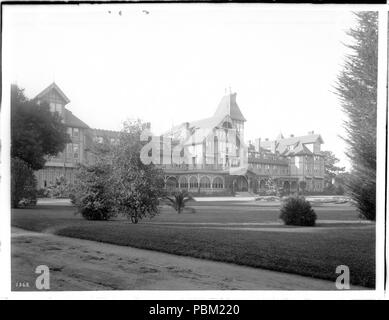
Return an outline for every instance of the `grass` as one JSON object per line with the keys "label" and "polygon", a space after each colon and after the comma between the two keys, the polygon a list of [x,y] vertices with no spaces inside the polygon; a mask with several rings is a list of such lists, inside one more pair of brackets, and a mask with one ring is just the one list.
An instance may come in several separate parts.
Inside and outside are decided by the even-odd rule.
{"label": "grass", "polygon": [[[184,213],[179,215],[166,208],[158,216],[151,220],[147,219],[136,225],[122,219],[102,222],[98,221],[88,221],[74,215],[74,207],[39,206],[34,209],[18,209],[12,211],[12,226],[37,231],[49,231],[59,235],[92,240],[159,251],[181,255],[226,262],[332,280],[336,279],[335,269],[339,265],[347,265],[350,269],[351,284],[375,287],[375,230],[372,225],[340,224],[327,224],[325,228],[316,228],[314,232],[308,232],[308,229],[298,229],[304,232],[287,232],[255,230],[258,226],[251,225],[254,231],[231,225],[223,226],[222,223],[256,223],[273,222],[277,220],[279,213],[278,208],[264,208],[256,204],[210,203],[193,203],[197,213]],[[350,207],[319,207],[315,209],[320,220],[357,220],[357,213]],[[217,222],[220,226],[208,225],[196,225],[196,223],[208,223]],[[267,228],[272,226],[260,226],[260,228]],[[278,229],[290,228],[285,226]]]}

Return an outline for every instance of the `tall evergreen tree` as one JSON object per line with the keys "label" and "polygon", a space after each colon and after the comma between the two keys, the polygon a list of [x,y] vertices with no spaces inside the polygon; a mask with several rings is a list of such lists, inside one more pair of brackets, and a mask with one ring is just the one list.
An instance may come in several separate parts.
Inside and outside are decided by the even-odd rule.
{"label": "tall evergreen tree", "polygon": [[341,99],[342,107],[348,118],[345,122],[346,136],[344,138],[348,145],[347,154],[351,161],[352,167],[350,178],[347,184],[349,194],[355,202],[361,215],[370,220],[375,220],[376,202],[376,161],[377,89],[378,35],[378,12],[359,12],[355,14],[358,22],[356,27],[351,29],[348,33],[354,40],[352,44],[348,45],[352,53],[346,56],[344,67],[338,78],[336,92]]}

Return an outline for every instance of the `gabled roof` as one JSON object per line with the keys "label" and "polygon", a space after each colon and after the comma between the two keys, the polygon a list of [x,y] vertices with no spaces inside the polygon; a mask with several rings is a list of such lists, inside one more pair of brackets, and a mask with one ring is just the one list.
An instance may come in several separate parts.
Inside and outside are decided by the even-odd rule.
{"label": "gabled roof", "polygon": [[69,110],[65,109],[64,110],[64,123],[68,126],[82,128],[89,128],[89,126],[77,117],[70,112]]}
{"label": "gabled roof", "polygon": [[295,155],[310,155],[314,154],[302,143],[300,143],[290,152],[293,153]]}
{"label": "gabled roof", "polygon": [[41,98],[48,94],[51,90],[55,90],[63,100],[65,103],[65,105],[69,103],[70,101],[70,100],[63,92],[55,82],[54,82],[48,86],[48,87],[38,94],[37,95],[35,98]]}
{"label": "gabled roof", "polygon": [[222,119],[218,117],[208,117],[210,118],[206,118],[190,122],[189,123],[189,127],[192,128],[208,129],[212,129],[219,125],[220,123],[223,119]]}
{"label": "gabled roof", "polygon": [[225,116],[228,115],[234,120],[246,121],[237,103],[236,102],[236,97],[237,93],[230,93],[230,94],[223,96],[214,115],[214,117],[220,117],[220,118]]}
{"label": "gabled roof", "polygon": [[221,100],[217,109],[215,113],[212,117],[202,119],[190,122],[186,122],[172,128],[164,134],[172,137],[176,136],[179,131],[190,129],[190,137],[187,141],[188,144],[198,144],[203,143],[204,139],[217,127],[226,121],[231,122],[231,119],[243,121],[246,121],[241,112],[236,102],[236,93],[233,94],[225,95]]}
{"label": "gabled roof", "polygon": [[[309,135],[301,136],[297,137],[293,137],[281,139],[276,139],[275,141],[280,144],[278,145],[281,146],[287,146],[295,144],[299,142],[303,143],[304,144],[315,143],[318,139],[320,143],[324,143],[323,139],[322,139],[321,135],[317,134],[311,134]],[[274,141],[261,141],[261,146],[266,147],[270,147],[271,145]]]}

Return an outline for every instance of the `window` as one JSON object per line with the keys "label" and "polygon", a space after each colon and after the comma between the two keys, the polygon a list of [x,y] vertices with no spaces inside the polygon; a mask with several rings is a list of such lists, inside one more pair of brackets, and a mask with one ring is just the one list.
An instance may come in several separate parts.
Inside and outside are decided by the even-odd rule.
{"label": "window", "polygon": [[58,103],[54,103],[52,101],[49,105],[50,107],[50,111],[52,112],[56,112],[61,113],[62,111],[62,104]]}
{"label": "window", "polygon": [[180,189],[181,188],[186,188],[184,189],[188,188],[188,183],[186,177],[182,177],[184,176],[180,177],[179,182]]}
{"label": "window", "polygon": [[210,180],[208,177],[205,176],[201,178],[200,183],[200,188],[210,188],[211,185]]}
{"label": "window", "polygon": [[79,145],[77,144],[73,144],[73,157],[75,158],[79,158]]}
{"label": "window", "polygon": [[67,133],[71,136],[72,136],[72,128],[68,127],[67,129]]}
{"label": "window", "polygon": [[78,137],[79,135],[79,129],[77,128],[73,128],[73,135],[74,137]]}
{"label": "window", "polygon": [[191,177],[189,183],[191,189],[194,188],[198,188],[198,182],[196,177]]}
{"label": "window", "polygon": [[222,189],[223,187],[223,180],[219,177],[215,177],[217,178],[214,178],[213,182],[212,187],[216,189]]}

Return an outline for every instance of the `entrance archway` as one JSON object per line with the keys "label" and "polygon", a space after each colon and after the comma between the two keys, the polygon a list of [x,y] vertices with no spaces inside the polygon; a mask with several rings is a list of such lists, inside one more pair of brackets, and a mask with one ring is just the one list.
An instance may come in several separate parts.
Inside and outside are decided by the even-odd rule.
{"label": "entrance archway", "polygon": [[168,177],[168,179],[166,181],[166,187],[167,191],[172,192],[176,191],[176,188],[177,190],[179,186],[178,183],[177,179],[174,177]]}
{"label": "entrance archway", "polygon": [[236,191],[241,192],[247,192],[248,190],[248,184],[247,179],[243,176],[239,176],[236,180]]}

